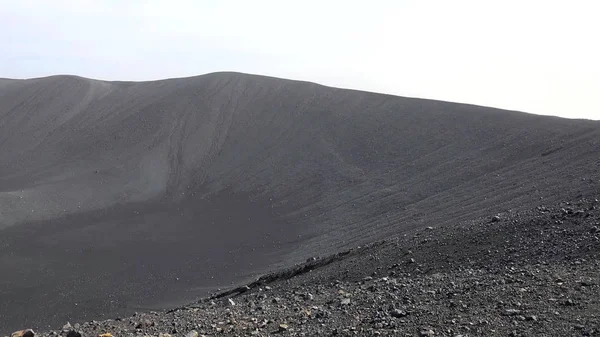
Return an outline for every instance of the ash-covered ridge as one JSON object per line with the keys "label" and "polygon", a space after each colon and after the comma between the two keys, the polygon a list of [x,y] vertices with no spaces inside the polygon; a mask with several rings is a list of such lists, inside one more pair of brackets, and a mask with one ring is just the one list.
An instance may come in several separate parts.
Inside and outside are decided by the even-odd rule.
{"label": "ash-covered ridge", "polygon": [[0,316],[7,330],[122,315],[137,311],[180,306],[218,289],[245,283],[278,268],[428,226],[445,226],[511,209],[518,210],[572,199],[597,188],[599,174],[600,122],[539,116],[476,106],[332,88],[310,83],[236,73],[216,73],[196,77],[147,82],[109,82],[70,76],[0,81],[0,275]]}

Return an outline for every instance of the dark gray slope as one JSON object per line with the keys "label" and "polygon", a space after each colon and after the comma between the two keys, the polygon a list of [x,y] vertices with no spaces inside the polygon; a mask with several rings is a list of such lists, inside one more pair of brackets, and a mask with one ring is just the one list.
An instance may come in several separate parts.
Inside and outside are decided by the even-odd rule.
{"label": "dark gray slope", "polygon": [[[182,337],[195,330],[202,336],[430,336],[431,329],[435,336],[600,336],[600,203],[593,197],[572,202],[501,213],[497,222],[491,222],[490,217],[478,218],[446,226],[417,229],[401,236],[358,247],[270,273],[244,287],[228,290],[184,307],[97,322],[84,322],[77,328],[85,336],[96,336],[101,332],[108,332],[116,336],[158,336],[166,332]],[[60,334],[61,324],[51,330],[40,335],[51,337]],[[280,323],[289,326],[286,331],[279,331]]]}
{"label": "dark gray slope", "polygon": [[473,106],[330,88],[310,83],[233,73],[217,73],[197,77],[149,82],[105,82],[69,76],[0,81],[0,257],[0,322],[9,329],[25,326],[39,327],[68,320],[96,319],[140,308],[171,306],[187,302],[215,288],[241,282],[270,269],[432,223],[449,224],[502,210],[564,200],[598,187],[600,157],[600,122],[559,119]]}

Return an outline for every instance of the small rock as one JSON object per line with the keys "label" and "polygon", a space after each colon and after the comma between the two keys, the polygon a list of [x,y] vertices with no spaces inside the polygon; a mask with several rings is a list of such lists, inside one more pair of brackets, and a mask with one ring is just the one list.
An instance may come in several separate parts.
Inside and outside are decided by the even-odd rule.
{"label": "small rock", "polygon": [[73,329],[72,325],[68,322],[62,327],[63,332],[65,332],[69,331]]}
{"label": "small rock", "polygon": [[198,337],[199,335],[197,331],[195,330],[193,330],[189,332],[184,336],[187,337]]}
{"label": "small rock", "polygon": [[515,316],[520,314],[521,312],[521,310],[517,309],[506,309],[503,314],[506,316]]}
{"label": "small rock", "polygon": [[342,304],[340,305],[349,305],[351,301],[350,300],[349,298],[345,298],[343,299],[342,299],[340,303]]}
{"label": "small rock", "polygon": [[409,263],[414,263],[417,261],[413,258],[410,258],[409,261]]}
{"label": "small rock", "polygon": [[390,315],[393,317],[397,318],[401,318],[407,316],[407,313],[405,311],[398,309],[394,309],[390,311]]}
{"label": "small rock", "polygon": [[230,298],[229,297],[228,302],[231,306],[235,306],[235,302]]}
{"label": "small rock", "polygon": [[586,327],[584,325],[580,324],[575,324],[573,327],[578,330],[582,330]]}
{"label": "small rock", "polygon": [[528,315],[524,317],[527,319],[525,320],[530,321],[538,321],[538,317],[535,315]]}
{"label": "small rock", "polygon": [[496,215],[491,218],[491,222],[494,222],[492,223],[500,221],[500,217],[497,215]]}
{"label": "small rock", "polygon": [[600,232],[600,228],[598,226],[594,226],[590,229],[590,233],[592,233],[592,234]]}
{"label": "small rock", "polygon": [[25,329],[27,330],[22,330],[14,332],[11,335],[11,337],[34,337],[35,335],[34,331],[31,329]]}
{"label": "small rock", "polygon": [[436,335],[432,329],[424,329],[426,330],[421,330],[420,335],[420,336],[424,337],[428,337]]}
{"label": "small rock", "polygon": [[284,332],[288,330],[289,328],[290,327],[286,324],[280,324],[279,326],[279,330],[280,332]]}
{"label": "small rock", "polygon": [[147,328],[155,326],[155,323],[147,319],[144,319],[136,324],[135,328],[138,329],[147,329]]}
{"label": "small rock", "polygon": [[302,297],[305,301],[306,300],[310,301],[314,299],[314,295],[313,295],[310,293],[305,293],[307,294],[303,294]]}
{"label": "small rock", "polygon": [[81,333],[78,332],[74,330],[72,330],[68,332],[66,337],[82,337]]}

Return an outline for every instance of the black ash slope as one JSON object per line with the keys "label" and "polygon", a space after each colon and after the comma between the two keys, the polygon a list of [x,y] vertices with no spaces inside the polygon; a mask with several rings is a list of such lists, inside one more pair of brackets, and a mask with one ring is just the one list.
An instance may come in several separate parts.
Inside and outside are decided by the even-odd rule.
{"label": "black ash slope", "polygon": [[[86,337],[108,332],[116,336],[159,336],[167,334],[180,336],[222,336],[550,336],[600,336],[600,202],[592,197],[574,202],[526,210],[501,213],[494,222],[487,217],[449,225],[415,230],[401,236],[314,260],[265,276],[241,293],[233,294],[224,292],[195,304],[167,311],[136,314],[131,317],[79,324],[76,329]],[[40,335],[53,336],[51,330]]]}
{"label": "black ash slope", "polygon": [[424,226],[450,224],[499,211],[567,200],[597,187],[599,173],[600,122],[544,117],[474,106],[399,97],[324,87],[316,84],[233,73],[217,73],[197,77],[149,82],[105,82],[69,76],[0,81],[0,275],[0,314],[3,328],[40,327],[68,320],[96,319],[137,309],[177,306],[216,288],[247,281],[271,269]]}

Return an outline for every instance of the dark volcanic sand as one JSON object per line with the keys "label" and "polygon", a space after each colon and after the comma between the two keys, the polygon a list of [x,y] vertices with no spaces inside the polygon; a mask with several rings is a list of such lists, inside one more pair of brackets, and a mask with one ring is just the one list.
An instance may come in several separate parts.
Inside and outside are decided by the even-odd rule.
{"label": "dark volcanic sand", "polygon": [[598,190],[600,178],[600,122],[553,118],[467,105],[399,97],[324,87],[316,84],[233,73],[217,73],[197,77],[149,82],[108,82],[65,76],[26,80],[7,80],[0,83],[0,321],[3,333],[24,327],[44,328],[64,322],[106,318],[150,308],[166,308],[189,302],[217,289],[247,281],[276,268],[427,226],[445,226],[510,209],[520,209],[567,200]]}
{"label": "dark volcanic sand", "polygon": [[[115,336],[158,336],[162,334],[212,336],[553,336],[600,336],[600,202],[596,199],[587,198],[573,202],[521,211],[512,211],[499,214],[496,222],[489,217],[438,227],[431,226],[396,237],[322,258],[269,274],[248,286],[217,294],[196,304],[161,312],[137,313],[132,317],[111,319],[103,322],[85,322],[74,328],[87,337],[109,332]],[[51,332],[43,332],[41,336],[53,336]]]}

